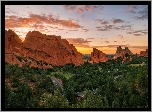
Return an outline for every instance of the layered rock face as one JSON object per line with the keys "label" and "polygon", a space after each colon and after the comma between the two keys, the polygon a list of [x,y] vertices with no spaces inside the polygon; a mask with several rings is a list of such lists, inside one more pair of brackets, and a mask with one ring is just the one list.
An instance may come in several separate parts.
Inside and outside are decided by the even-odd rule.
{"label": "layered rock face", "polygon": [[[13,53],[23,58],[30,58],[35,59],[29,63],[25,63],[27,64],[31,67],[46,68],[50,68],[50,65],[57,66],[62,66],[66,64],[75,64],[76,66],[79,65],[84,64],[83,55],[77,51],[75,47],[71,44],[69,44],[67,40],[63,39],[62,40],[60,36],[50,35],[46,35],[41,33],[37,31],[28,32],[24,41],[23,42],[19,38],[13,31],[10,30],[6,31],[5,32],[5,53],[10,54],[8,53]],[[6,59],[4,59],[8,62],[10,62],[11,59],[8,60],[8,55],[5,55]],[[36,63],[38,62],[42,62],[40,64]]]}
{"label": "layered rock face", "polygon": [[99,50],[95,48],[93,48],[93,52],[91,52],[91,56],[88,60],[89,63],[93,63],[104,62],[108,61],[108,56],[107,58],[106,54]]}
{"label": "layered rock face", "polygon": [[141,51],[139,56],[143,56],[148,57],[148,49],[145,50],[147,51]]}
{"label": "layered rock face", "polygon": [[127,48],[129,47],[125,47],[125,49],[122,49],[120,45],[118,48],[117,46],[116,54],[115,52],[114,59],[115,59],[119,57],[123,57],[121,58],[125,57],[126,54],[130,55],[134,54]]}
{"label": "layered rock face", "polygon": [[22,46],[22,41],[18,36],[16,33],[11,30],[7,30],[9,31],[5,30],[5,53],[11,53],[16,52],[17,53],[21,52]]}

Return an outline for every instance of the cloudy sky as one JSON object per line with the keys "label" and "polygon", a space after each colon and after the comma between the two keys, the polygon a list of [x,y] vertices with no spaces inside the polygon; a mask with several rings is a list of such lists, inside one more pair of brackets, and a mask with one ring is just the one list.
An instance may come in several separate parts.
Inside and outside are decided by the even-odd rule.
{"label": "cloudy sky", "polygon": [[60,35],[61,37],[66,39],[77,48],[78,51],[84,54],[89,54],[92,52],[92,48],[96,48],[102,51],[107,54],[115,54],[117,46],[121,45],[123,49],[126,45],[134,53],[139,53],[147,48],[148,48],[148,6],[144,5],[16,5],[5,5],[5,30],[11,29],[17,33],[18,36],[24,40],[25,37],[28,31],[39,31],[44,34],[51,35]]}

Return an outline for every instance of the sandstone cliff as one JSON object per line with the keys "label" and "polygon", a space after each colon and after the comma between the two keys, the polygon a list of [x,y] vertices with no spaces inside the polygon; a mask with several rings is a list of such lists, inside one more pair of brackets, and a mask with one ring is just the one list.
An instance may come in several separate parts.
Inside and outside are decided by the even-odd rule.
{"label": "sandstone cliff", "polygon": [[[82,54],[77,51],[75,47],[71,44],[69,44],[67,40],[63,39],[62,40],[60,36],[50,35],[46,35],[41,33],[37,31],[28,32],[23,43],[19,37],[13,31],[10,30],[6,31],[5,32],[5,54],[8,53],[5,56],[5,61],[12,63],[20,64],[20,66],[23,64],[32,67],[44,68],[48,68],[52,67],[49,65],[58,66],[62,66],[66,64],[75,64],[76,66],[79,65],[83,64],[84,62]],[[27,63],[24,59],[21,65],[16,59],[15,60],[11,59],[11,57],[15,58],[16,55],[27,60],[31,58],[34,59],[29,63]],[[41,62],[41,64],[38,63]],[[12,53],[14,54],[9,54]]]}
{"label": "sandstone cliff", "polygon": [[126,47],[124,48],[126,49],[122,49],[120,45],[118,48],[117,46],[116,54],[115,52],[114,59],[115,59],[119,57],[123,57],[122,58],[126,57],[126,54],[130,55],[134,54],[128,49],[130,48]]}
{"label": "sandstone cliff", "polygon": [[145,50],[147,51],[141,51],[139,55],[139,56],[143,56],[148,57],[148,49]]}
{"label": "sandstone cliff", "polygon": [[9,31],[5,30],[5,53],[11,53],[16,52],[17,53],[21,52],[22,45],[22,41],[18,36],[16,33],[11,30],[7,30]]}
{"label": "sandstone cliff", "polygon": [[89,63],[93,63],[104,62],[108,61],[108,56],[107,58],[106,54],[99,50],[95,48],[93,48],[93,52],[91,52],[91,56],[88,60]]}

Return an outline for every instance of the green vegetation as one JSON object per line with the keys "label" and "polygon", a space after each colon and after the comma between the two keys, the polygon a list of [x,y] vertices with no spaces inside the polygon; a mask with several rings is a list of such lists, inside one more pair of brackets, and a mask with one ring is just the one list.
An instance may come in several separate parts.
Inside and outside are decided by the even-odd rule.
{"label": "green vegetation", "polygon": [[[46,69],[31,68],[24,66],[21,68],[16,65],[11,65],[5,62],[5,107],[8,108],[148,108],[148,59],[144,57],[135,57],[132,62],[125,62],[123,65],[121,62],[121,58],[117,59],[116,61],[112,60],[104,63],[92,64],[85,62],[85,64],[80,66],[75,66],[70,64],[63,66],[55,67],[48,69],[44,70]],[[60,91],[60,88],[56,87],[51,80],[51,76],[62,81],[63,91]],[[84,95],[83,97],[78,96],[78,91]]]}

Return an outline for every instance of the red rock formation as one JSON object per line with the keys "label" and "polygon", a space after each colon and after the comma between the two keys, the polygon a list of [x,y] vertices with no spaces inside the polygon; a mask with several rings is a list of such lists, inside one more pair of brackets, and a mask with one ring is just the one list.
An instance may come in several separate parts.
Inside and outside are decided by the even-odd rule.
{"label": "red rock formation", "polygon": [[7,30],[9,31],[5,30],[5,53],[11,53],[16,52],[17,53],[21,52],[22,41],[18,36],[16,33],[11,30]]}
{"label": "red rock formation", "polygon": [[145,50],[147,51],[141,51],[139,56],[143,56],[148,57],[148,49]]}
{"label": "red rock formation", "polygon": [[[80,65],[84,63],[83,56],[82,54],[77,51],[75,47],[71,44],[69,44],[67,40],[63,39],[62,40],[60,36],[50,35],[46,35],[39,32],[38,31],[28,32],[25,39],[22,44],[22,42],[20,38],[15,34],[15,32],[8,30],[9,31],[5,31],[5,53],[14,53],[14,54],[27,59],[25,60],[30,60],[27,58],[33,58],[35,61],[30,61],[30,64],[28,61],[24,61],[22,62],[23,64],[31,67],[46,68],[51,68],[51,66],[49,65],[58,66],[67,64],[71,64]],[[6,54],[6,59],[4,59],[8,62],[11,60],[10,55],[8,59]],[[36,61],[40,62],[40,61],[48,63],[45,65],[44,63],[38,64],[35,62]],[[20,62],[12,60],[13,63],[20,63]]]}
{"label": "red rock formation", "polygon": [[22,67],[22,62],[19,61],[13,53],[5,53],[5,61],[13,65],[16,64],[20,65],[18,66],[21,67]]}
{"label": "red rock formation", "polygon": [[99,50],[95,48],[93,48],[93,52],[91,52],[91,56],[88,61],[89,63],[93,63],[104,62],[108,61],[108,56],[107,58],[106,54]]}
{"label": "red rock formation", "polygon": [[120,57],[124,58],[127,53],[130,55],[134,54],[127,48],[129,47],[125,47],[125,49],[122,49],[120,45],[118,48],[117,46],[116,54],[115,52],[114,59],[115,59],[119,57]]}
{"label": "red rock formation", "polygon": [[[62,65],[73,63],[73,64],[78,65],[83,64],[84,62],[82,54],[77,51],[75,47],[71,44],[69,44],[67,40],[61,38],[60,36],[48,35],[41,34],[40,32],[34,31],[33,32],[29,32],[26,36],[26,37],[23,43],[24,48],[29,49],[23,53],[27,55],[25,56],[29,56],[39,61],[42,60],[48,63],[49,64],[57,66]],[[28,51],[30,50],[31,52]]]}

